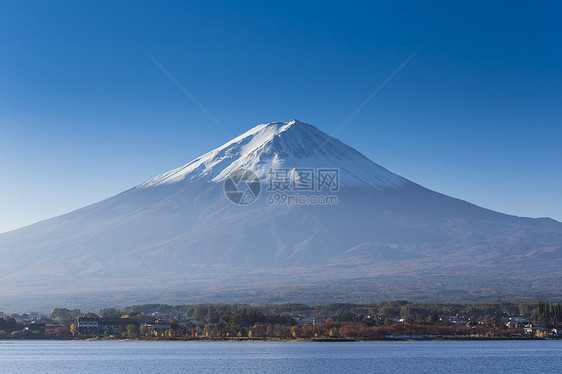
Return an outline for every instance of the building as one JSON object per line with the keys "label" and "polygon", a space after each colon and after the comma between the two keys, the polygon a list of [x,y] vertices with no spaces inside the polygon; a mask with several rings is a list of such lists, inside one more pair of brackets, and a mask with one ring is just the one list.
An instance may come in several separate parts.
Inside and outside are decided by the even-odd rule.
{"label": "building", "polygon": [[127,318],[100,318],[98,323],[100,330],[105,331],[111,329],[115,335],[122,327],[126,328],[128,325],[132,324],[138,327],[138,322],[134,320]]}
{"label": "building", "polygon": [[531,335],[539,338],[543,338],[547,337],[549,330],[542,326],[537,326],[530,324],[529,324],[525,326],[524,331],[527,335]]}
{"label": "building", "polygon": [[164,334],[167,330],[171,329],[171,324],[159,320],[151,323],[147,323],[147,326],[160,335]]}
{"label": "building", "polygon": [[99,318],[95,317],[79,317],[77,320],[77,325],[78,331],[84,332],[89,331],[98,330],[99,326]]}
{"label": "building", "polygon": [[522,322],[512,321],[511,320],[507,322],[505,326],[509,329],[522,329],[525,327],[525,323]]}
{"label": "building", "polygon": [[134,320],[127,318],[109,318],[87,317],[79,317],[77,321],[77,327],[80,332],[103,332],[110,328],[115,335],[121,327],[125,327],[132,324],[138,327],[138,322]]}

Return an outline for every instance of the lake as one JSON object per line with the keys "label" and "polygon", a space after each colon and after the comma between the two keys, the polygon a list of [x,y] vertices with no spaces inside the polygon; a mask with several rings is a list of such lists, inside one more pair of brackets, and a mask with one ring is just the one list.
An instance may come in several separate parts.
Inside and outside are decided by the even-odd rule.
{"label": "lake", "polygon": [[562,371],[562,341],[462,341],[440,342],[427,341],[413,342],[351,342],[327,343],[305,342],[153,342],[91,341],[0,341],[0,373],[65,373],[121,373],[125,374],[160,373],[362,373],[372,372],[391,373],[530,373],[553,373]]}

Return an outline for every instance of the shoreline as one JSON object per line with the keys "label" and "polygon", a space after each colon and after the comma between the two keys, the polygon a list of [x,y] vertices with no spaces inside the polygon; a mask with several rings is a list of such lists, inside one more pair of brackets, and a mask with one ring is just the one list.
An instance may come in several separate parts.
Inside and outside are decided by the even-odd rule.
{"label": "shoreline", "polygon": [[557,341],[562,340],[561,338],[514,337],[478,337],[440,338],[391,338],[369,339],[339,338],[314,338],[310,339],[302,338],[283,339],[273,338],[225,338],[221,339],[205,338],[193,338],[187,339],[177,338],[155,339],[131,338],[82,338],[71,337],[67,338],[44,338],[40,339],[34,338],[27,339],[23,338],[0,338],[0,341],[86,341],[91,342],[95,341],[100,342],[308,342],[312,343],[325,342],[420,342],[424,341],[443,342],[466,341]]}

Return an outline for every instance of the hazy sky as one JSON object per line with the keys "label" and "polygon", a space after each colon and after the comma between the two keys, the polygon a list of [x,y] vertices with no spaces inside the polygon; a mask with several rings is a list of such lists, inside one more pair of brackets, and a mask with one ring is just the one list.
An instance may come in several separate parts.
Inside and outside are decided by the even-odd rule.
{"label": "hazy sky", "polygon": [[562,221],[562,49],[561,6],[557,1],[455,2],[349,2],[274,2],[156,1],[148,3],[109,1],[2,1],[0,7],[0,232],[55,216],[111,196],[163,172],[179,166],[229,140],[228,136],[195,105],[148,57],[147,52],[155,58],[204,105],[231,135],[236,135],[260,123],[299,119],[332,134],[414,51],[416,55],[388,83],[336,136],[384,167],[429,188],[492,209],[521,216],[549,216]]}

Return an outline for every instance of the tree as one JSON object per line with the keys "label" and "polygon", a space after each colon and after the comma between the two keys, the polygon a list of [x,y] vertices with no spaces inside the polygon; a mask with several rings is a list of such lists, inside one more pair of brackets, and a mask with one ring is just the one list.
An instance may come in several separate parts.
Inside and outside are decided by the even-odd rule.
{"label": "tree", "polygon": [[170,321],[171,329],[175,331],[178,331],[180,328],[180,324],[178,320],[179,319],[171,319]]}
{"label": "tree", "polygon": [[345,311],[341,313],[336,317],[336,321],[341,322],[354,322],[357,320],[357,316],[352,313],[348,311]]}
{"label": "tree", "polygon": [[429,317],[429,322],[432,324],[436,324],[440,321],[438,311],[436,310],[434,310]]}
{"label": "tree", "polygon": [[138,337],[139,333],[139,329],[136,325],[132,324],[130,324],[126,326],[127,334],[130,338],[133,338]]}
{"label": "tree", "polygon": [[2,318],[0,318],[0,330],[8,332],[12,332],[13,331],[18,330],[18,324],[14,318],[10,317],[6,317],[6,319]]}
{"label": "tree", "polygon": [[112,336],[113,335],[113,331],[112,329],[108,327],[104,332],[104,337],[108,338]]}
{"label": "tree", "polygon": [[102,318],[119,318],[121,315],[122,314],[120,310],[119,309],[111,308],[107,308],[103,309],[100,309],[99,313]]}
{"label": "tree", "polygon": [[148,336],[150,333],[150,327],[145,323],[146,324],[142,324],[139,331],[140,335],[144,337]]}
{"label": "tree", "polygon": [[57,319],[61,321],[69,321],[74,320],[82,314],[80,310],[81,309],[68,310],[70,309],[64,308],[55,308],[51,314],[51,318]]}
{"label": "tree", "polygon": [[73,336],[75,336],[78,330],[77,327],[77,325],[73,323],[73,324],[70,325],[70,332],[71,332]]}
{"label": "tree", "polygon": [[127,333],[127,329],[126,326],[122,325],[123,326],[120,326],[117,332],[120,335],[118,336],[123,336]]}

